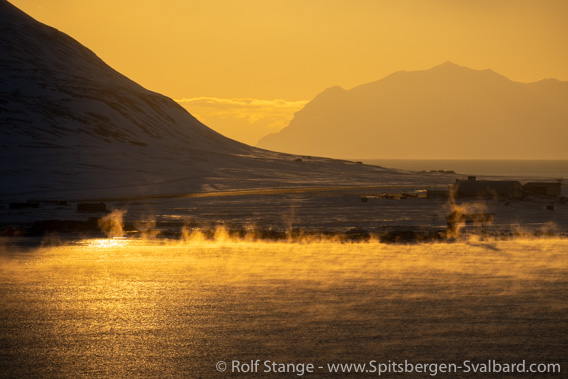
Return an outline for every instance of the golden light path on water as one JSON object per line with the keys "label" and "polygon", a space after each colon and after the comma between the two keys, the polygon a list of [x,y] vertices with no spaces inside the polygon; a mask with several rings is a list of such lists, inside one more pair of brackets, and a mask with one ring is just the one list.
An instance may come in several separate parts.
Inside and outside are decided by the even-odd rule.
{"label": "golden light path on water", "polygon": [[339,243],[327,241],[304,243],[236,241],[223,238],[213,241],[193,238],[185,241],[94,239],[30,249],[3,246],[0,258],[1,331],[0,362],[6,376],[109,376],[210,377],[221,374],[215,370],[215,362],[254,359],[301,363],[362,362],[373,359],[439,362],[492,359],[511,361],[560,362],[568,371],[568,240],[560,239],[486,241],[475,239],[460,242],[413,245],[370,243]]}

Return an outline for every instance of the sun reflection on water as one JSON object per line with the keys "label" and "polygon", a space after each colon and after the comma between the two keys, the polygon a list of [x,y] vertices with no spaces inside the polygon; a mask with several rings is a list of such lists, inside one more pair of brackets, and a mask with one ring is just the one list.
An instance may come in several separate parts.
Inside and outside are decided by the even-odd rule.
{"label": "sun reflection on water", "polygon": [[94,239],[82,240],[80,244],[96,248],[116,248],[125,247],[131,245],[133,241],[127,239],[123,237],[118,238],[114,238],[104,239],[98,238]]}
{"label": "sun reflection on water", "polygon": [[62,246],[48,246],[32,251],[0,255],[0,294],[4,302],[0,311],[3,366],[30,377],[56,373],[69,378],[84,375],[114,376],[211,377],[215,362],[222,359],[268,359],[294,362],[326,360],[411,359],[427,361],[480,358],[567,360],[558,348],[566,339],[568,323],[568,240],[562,239],[491,241],[475,239],[451,244],[391,245],[377,243],[346,243],[322,242],[304,243],[236,241],[225,237],[216,240],[196,239],[186,240],[88,239]]}

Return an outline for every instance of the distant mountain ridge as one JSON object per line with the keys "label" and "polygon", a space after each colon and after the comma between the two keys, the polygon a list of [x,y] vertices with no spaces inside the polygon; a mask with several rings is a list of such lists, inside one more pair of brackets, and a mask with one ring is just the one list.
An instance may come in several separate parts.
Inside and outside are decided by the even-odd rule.
{"label": "distant mountain ridge", "polygon": [[46,198],[84,199],[119,198],[140,198],[201,192],[273,187],[374,184],[380,176],[383,183],[401,179],[399,171],[322,158],[305,158],[255,148],[224,137],[201,123],[173,100],[143,88],[107,65],[91,51],[67,35],[37,21],[4,0],[0,0],[0,208],[13,199]]}
{"label": "distant mountain ridge", "polygon": [[425,71],[400,71],[374,82],[361,85],[350,90],[334,87],[325,90],[298,112],[288,126],[279,132],[264,136],[257,145],[263,148],[299,154],[310,154],[340,158],[479,159],[568,159],[566,144],[568,140],[568,82],[547,79],[533,83],[515,82],[491,70],[475,70],[448,62]]}

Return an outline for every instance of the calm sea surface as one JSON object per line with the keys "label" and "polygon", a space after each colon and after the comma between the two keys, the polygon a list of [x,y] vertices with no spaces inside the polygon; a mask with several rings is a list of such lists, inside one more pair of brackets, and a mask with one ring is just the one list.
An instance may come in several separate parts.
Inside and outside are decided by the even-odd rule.
{"label": "calm sea surface", "polygon": [[385,159],[362,160],[368,164],[373,164],[385,167],[398,169],[419,171],[444,170],[452,170],[457,173],[464,174],[499,176],[509,176],[532,177],[557,179],[561,178],[568,179],[568,160],[427,160],[409,160],[397,159],[393,160]]}
{"label": "calm sea surface", "polygon": [[[199,378],[232,376],[233,360],[241,364],[256,360],[295,364],[295,371],[286,377],[300,377],[301,364],[313,363],[316,370],[307,377],[346,377],[329,373],[329,363],[409,362],[414,363],[484,363],[489,359],[504,363],[559,363],[564,373],[568,368],[568,242],[564,239],[525,240],[492,242],[476,241],[448,244],[410,245],[311,243],[192,242],[185,244],[96,239],[37,249],[4,246],[0,255],[0,377],[176,377]],[[377,377],[374,366],[365,366],[368,371],[350,377]],[[250,377],[270,377],[262,363]],[[227,362],[227,370],[221,373],[216,368],[219,361]],[[464,372],[437,375],[447,377],[468,377]]]}

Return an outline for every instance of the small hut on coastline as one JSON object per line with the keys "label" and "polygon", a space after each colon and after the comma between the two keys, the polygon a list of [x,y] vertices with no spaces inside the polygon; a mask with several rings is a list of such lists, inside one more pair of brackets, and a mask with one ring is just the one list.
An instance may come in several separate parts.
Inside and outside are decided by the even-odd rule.
{"label": "small hut on coastline", "polygon": [[474,177],[469,177],[468,180],[461,180],[457,179],[453,187],[453,193],[456,198],[481,198],[485,199],[498,198],[519,199],[523,197],[523,187],[519,181],[479,181]]}
{"label": "small hut on coastline", "polygon": [[527,182],[523,187],[524,192],[528,195],[539,196],[553,197],[557,197],[561,196],[561,182]]}

